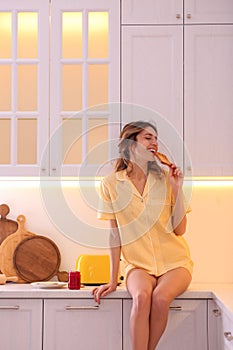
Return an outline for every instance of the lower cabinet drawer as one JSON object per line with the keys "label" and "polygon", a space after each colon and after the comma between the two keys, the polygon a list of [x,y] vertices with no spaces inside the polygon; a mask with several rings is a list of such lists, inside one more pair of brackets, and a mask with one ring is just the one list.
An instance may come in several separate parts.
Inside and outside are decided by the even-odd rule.
{"label": "lower cabinet drawer", "polygon": [[102,300],[100,305],[96,304],[93,299],[63,299],[49,300],[44,300],[44,343],[43,350],[85,349],[96,349],[98,343],[98,349],[122,350],[122,299],[108,299]]}

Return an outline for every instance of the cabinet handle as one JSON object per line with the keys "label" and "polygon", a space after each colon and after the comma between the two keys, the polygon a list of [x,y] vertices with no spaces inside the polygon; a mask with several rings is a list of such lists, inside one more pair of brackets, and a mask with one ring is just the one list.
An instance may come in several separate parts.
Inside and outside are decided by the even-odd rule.
{"label": "cabinet handle", "polygon": [[181,18],[181,14],[176,14],[176,18],[179,19]]}
{"label": "cabinet handle", "polygon": [[188,14],[187,15],[187,19],[191,19],[191,17],[192,17],[190,13]]}
{"label": "cabinet handle", "polygon": [[225,338],[229,341],[232,341],[233,340],[233,336],[232,336],[231,332],[224,332],[224,334]]}
{"label": "cabinet handle", "polygon": [[221,311],[219,309],[215,309],[213,310],[214,316],[218,317],[221,316]]}
{"label": "cabinet handle", "polygon": [[170,306],[170,310],[178,311],[182,311],[182,306]]}
{"label": "cabinet handle", "polygon": [[66,306],[66,308],[65,309],[69,311],[72,310],[97,310],[99,309],[99,305],[95,305],[97,306]]}
{"label": "cabinet handle", "polygon": [[0,310],[19,310],[20,306],[19,308],[19,305],[11,306],[6,306],[8,305],[4,306],[0,306]]}

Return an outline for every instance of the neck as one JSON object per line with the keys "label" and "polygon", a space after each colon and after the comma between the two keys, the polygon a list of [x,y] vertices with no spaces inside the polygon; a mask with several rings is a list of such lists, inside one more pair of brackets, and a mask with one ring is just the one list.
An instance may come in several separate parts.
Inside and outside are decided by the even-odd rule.
{"label": "neck", "polygon": [[137,179],[139,180],[143,178],[147,177],[148,169],[147,163],[143,166],[140,165],[136,163],[132,163],[132,170],[129,174],[130,177],[132,178],[132,177]]}

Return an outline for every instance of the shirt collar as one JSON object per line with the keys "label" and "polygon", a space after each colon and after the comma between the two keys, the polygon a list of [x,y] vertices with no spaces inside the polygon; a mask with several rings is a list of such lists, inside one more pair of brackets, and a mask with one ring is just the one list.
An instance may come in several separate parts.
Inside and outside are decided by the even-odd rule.
{"label": "shirt collar", "polygon": [[[116,172],[116,178],[118,181],[130,183],[131,186],[130,186],[134,193],[138,195],[138,192],[137,192],[135,187],[134,187],[129,179],[127,174],[126,169]],[[156,182],[156,178],[152,172],[150,170],[148,174],[147,180],[143,194],[143,196],[146,196],[152,187]]]}

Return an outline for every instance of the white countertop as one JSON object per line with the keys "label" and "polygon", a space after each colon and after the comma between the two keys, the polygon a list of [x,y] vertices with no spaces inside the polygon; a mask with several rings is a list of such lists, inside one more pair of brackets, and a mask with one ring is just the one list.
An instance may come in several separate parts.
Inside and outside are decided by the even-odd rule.
{"label": "white countertop", "polygon": [[[0,285],[0,299],[17,298],[35,298],[33,299],[41,298],[46,299],[51,298],[55,299],[64,298],[72,299],[75,298],[92,298],[92,292],[93,286],[86,286],[78,290],[69,290],[67,286],[57,289],[43,289],[27,284],[8,283],[4,285]],[[231,284],[191,284],[187,291],[180,295],[177,299],[213,299],[223,311],[227,312],[233,321],[233,283]],[[110,294],[107,298],[131,298],[124,285],[120,285],[116,291]]]}

